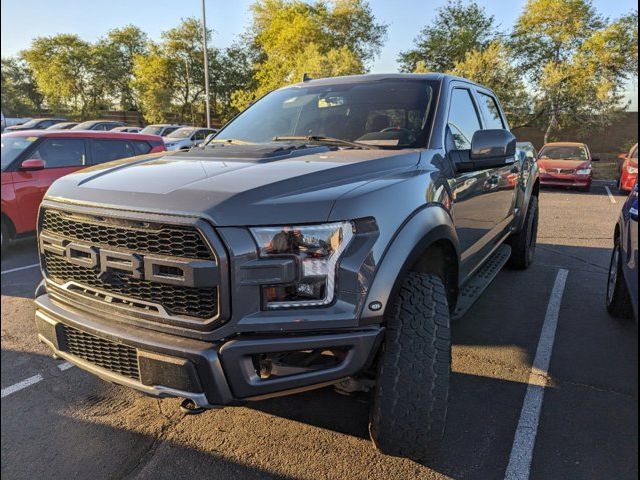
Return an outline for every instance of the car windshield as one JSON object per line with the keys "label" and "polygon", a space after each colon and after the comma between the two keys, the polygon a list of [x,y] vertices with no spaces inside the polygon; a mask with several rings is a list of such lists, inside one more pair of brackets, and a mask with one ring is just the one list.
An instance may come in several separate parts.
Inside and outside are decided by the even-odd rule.
{"label": "car windshield", "polygon": [[159,126],[149,125],[141,130],[140,133],[144,134],[155,135],[160,135],[165,127],[161,126]]}
{"label": "car windshield", "polygon": [[94,121],[87,121],[78,124],[71,129],[74,130],[85,130],[90,129],[97,123]]}
{"label": "car windshield", "polygon": [[637,160],[638,158],[638,148],[636,147],[633,152],[632,151],[631,158],[632,158]]}
{"label": "car windshield", "polygon": [[275,140],[287,141],[292,137],[326,137],[382,147],[400,148],[424,146],[428,132],[427,120],[433,103],[434,82],[412,79],[401,80],[390,79],[369,82],[313,86],[296,86],[272,92],[249,108],[221,131],[212,142],[237,141],[251,143],[269,143]]}
{"label": "car windshield", "polygon": [[550,147],[544,147],[540,153],[540,157],[555,160],[580,160],[584,161],[588,160],[588,155],[584,147],[576,146],[552,146]]}
{"label": "car windshield", "polygon": [[172,138],[180,139],[189,137],[194,133],[195,129],[196,128],[187,127],[183,128],[180,128],[167,135],[167,137]]}
{"label": "car windshield", "polygon": [[24,151],[37,139],[37,137],[7,136],[3,135],[1,141],[1,170],[3,171]]}
{"label": "car windshield", "polygon": [[41,119],[33,119],[19,125],[20,128],[29,128],[38,126],[38,124],[43,120]]}

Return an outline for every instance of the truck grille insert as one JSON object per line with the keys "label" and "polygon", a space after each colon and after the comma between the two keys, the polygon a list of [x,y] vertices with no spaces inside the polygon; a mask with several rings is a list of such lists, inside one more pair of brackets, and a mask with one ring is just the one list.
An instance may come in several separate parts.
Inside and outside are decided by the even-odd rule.
{"label": "truck grille insert", "polygon": [[105,369],[132,379],[139,380],[139,370],[137,358],[137,352],[135,348],[109,341],[85,332],[76,329],[63,324],[61,324],[64,337],[64,351]]}
{"label": "truck grille insert", "polygon": [[108,282],[101,280],[93,269],[69,263],[62,258],[49,253],[44,253],[46,272],[49,278],[57,283],[73,282],[130,298],[160,305],[171,315],[181,315],[205,319],[210,318],[218,312],[218,293],[216,287],[198,289],[157,283],[133,278],[125,274],[113,272]]}
{"label": "truck grille insert", "polygon": [[158,225],[152,225],[149,229],[137,227],[133,221],[130,226],[124,226],[107,224],[91,223],[65,215],[61,212],[53,210],[45,210],[42,220],[42,229],[56,234],[66,239],[80,240],[97,245],[105,245],[141,253],[159,254],[191,259],[213,259],[212,255],[200,233],[195,228]]}
{"label": "truck grille insert", "polygon": [[[153,279],[135,278],[127,270],[111,269],[108,275],[101,275],[98,266],[74,264],[63,254],[54,253],[41,248],[41,255],[45,276],[54,283],[98,303],[103,303],[156,317],[161,322],[183,322],[190,319],[207,320],[216,318],[220,312],[219,298],[220,286],[213,282],[200,286],[174,284]],[[125,254],[165,256],[168,260],[208,262],[218,264],[217,253],[212,250],[199,229],[194,225],[173,225],[88,214],[77,214],[55,209],[46,208],[41,212],[39,229],[42,233],[71,242],[76,242],[102,249],[108,249]],[[182,272],[178,269],[167,267],[160,273],[170,277]]]}

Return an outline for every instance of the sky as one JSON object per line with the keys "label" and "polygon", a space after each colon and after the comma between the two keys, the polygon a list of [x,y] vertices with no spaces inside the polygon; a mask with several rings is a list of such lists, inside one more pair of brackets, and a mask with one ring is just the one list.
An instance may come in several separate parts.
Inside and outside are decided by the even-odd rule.
{"label": "sky", "polygon": [[[1,10],[0,48],[2,56],[12,55],[29,46],[33,38],[61,33],[75,33],[85,40],[94,41],[110,29],[130,24],[137,25],[153,39],[159,39],[161,32],[177,25],[182,17],[200,16],[202,0],[0,0]],[[379,57],[372,66],[372,73],[385,73],[398,71],[397,61],[398,53],[409,48],[421,29],[432,20],[438,7],[445,5],[447,0],[368,0],[378,20],[389,24],[388,39]],[[244,32],[250,21],[249,7],[253,0],[206,0],[207,16],[207,25],[214,30],[213,44],[222,49],[231,44]],[[476,0],[494,17],[504,30],[509,30],[522,10],[526,0]],[[593,0],[594,7],[603,15],[615,18],[638,7],[637,0]],[[629,85],[629,97],[633,103],[632,110],[638,110],[637,82]]]}

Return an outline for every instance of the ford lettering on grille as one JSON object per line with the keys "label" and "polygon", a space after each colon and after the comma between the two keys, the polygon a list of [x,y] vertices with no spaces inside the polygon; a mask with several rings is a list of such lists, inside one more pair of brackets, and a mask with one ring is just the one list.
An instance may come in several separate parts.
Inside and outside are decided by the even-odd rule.
{"label": "ford lettering on grille", "polygon": [[135,279],[171,285],[196,288],[205,288],[214,287],[219,284],[219,272],[216,262],[208,260],[197,260],[179,259],[163,256],[124,252],[101,247],[85,243],[75,242],[43,232],[39,236],[41,252],[55,255],[62,258],[68,263],[95,270],[97,278],[106,283],[118,282],[112,276],[113,272],[123,273]]}

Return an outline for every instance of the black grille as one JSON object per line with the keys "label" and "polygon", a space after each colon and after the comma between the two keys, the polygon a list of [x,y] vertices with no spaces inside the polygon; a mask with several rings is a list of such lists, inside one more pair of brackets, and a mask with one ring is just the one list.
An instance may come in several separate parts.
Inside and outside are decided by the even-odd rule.
{"label": "black grille", "polygon": [[81,331],[63,324],[61,324],[64,336],[64,341],[63,350],[78,357],[98,366],[121,375],[134,379],[139,381],[139,371],[137,359],[137,353],[135,348],[109,341],[101,338]]}
{"label": "black grille", "polygon": [[140,300],[161,305],[172,315],[182,315],[206,319],[211,318],[218,313],[218,292],[216,287],[208,288],[193,288],[157,283],[133,278],[125,273],[112,272],[108,281],[103,281],[97,277],[97,271],[89,268],[69,263],[62,257],[46,252],[44,256],[46,273],[49,278],[59,283],[73,281],[85,286],[97,288],[115,294],[119,294],[128,298]]}
{"label": "black grille", "polygon": [[43,215],[41,228],[70,240],[74,239],[88,242],[94,245],[110,246],[141,253],[159,254],[192,259],[214,259],[212,254],[200,233],[192,227],[167,226],[161,225],[155,228],[129,228],[122,226],[107,224],[90,223],[71,217],[64,216],[61,212],[54,210],[45,210]]}

